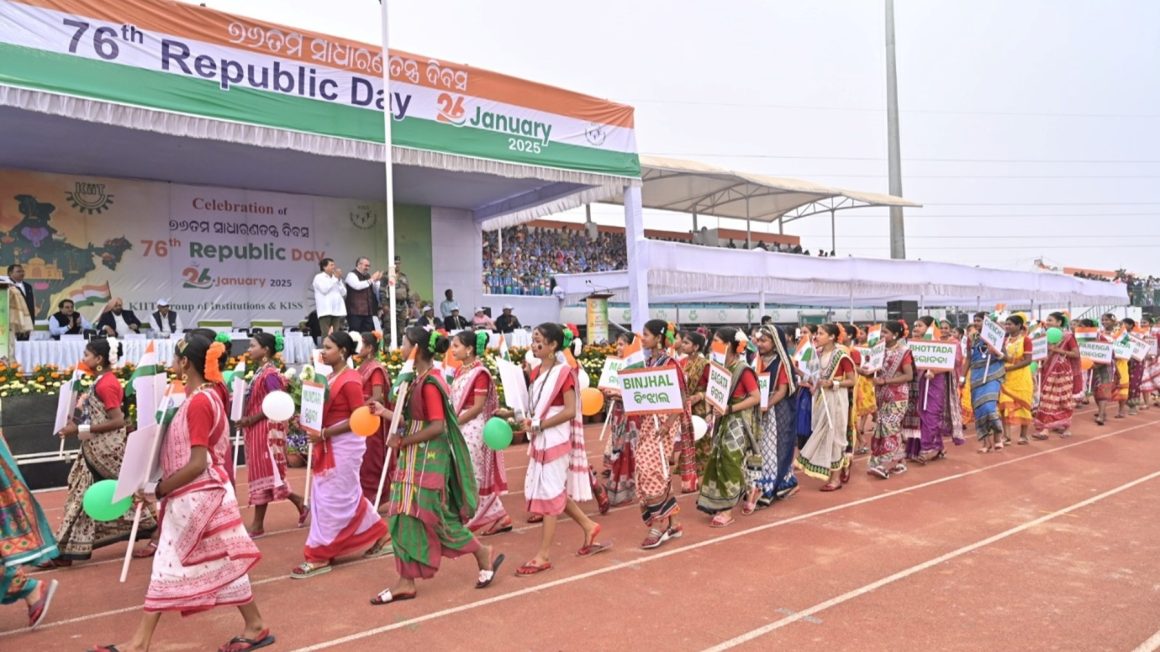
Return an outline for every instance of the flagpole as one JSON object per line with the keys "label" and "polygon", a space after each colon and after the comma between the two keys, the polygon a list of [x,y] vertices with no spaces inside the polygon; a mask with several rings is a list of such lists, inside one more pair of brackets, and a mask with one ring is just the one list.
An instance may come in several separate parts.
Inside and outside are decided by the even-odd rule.
{"label": "flagpole", "polygon": [[390,342],[390,348],[396,348],[400,345],[398,317],[396,309],[397,301],[397,279],[393,177],[392,168],[393,161],[392,136],[392,112],[390,86],[388,0],[381,0],[382,75],[384,104],[384,151],[385,205],[386,214],[388,263],[391,271],[388,277],[388,303]]}

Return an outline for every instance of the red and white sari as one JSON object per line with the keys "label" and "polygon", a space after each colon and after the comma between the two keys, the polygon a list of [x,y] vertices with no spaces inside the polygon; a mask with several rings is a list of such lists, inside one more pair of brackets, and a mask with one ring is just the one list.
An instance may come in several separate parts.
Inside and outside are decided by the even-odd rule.
{"label": "red and white sari", "polygon": [[481,393],[481,387],[486,385],[482,392],[485,397],[482,411],[474,418],[469,421],[459,423],[460,431],[468,446],[478,487],[479,498],[477,510],[466,526],[474,531],[488,528],[508,517],[499,497],[508,490],[503,453],[489,448],[484,441],[483,432],[485,424],[494,414],[498,406],[498,396],[495,385],[486,367],[477,361],[471,367],[460,367],[451,386],[451,401],[457,415],[463,413]]}
{"label": "red and white sari", "polygon": [[564,411],[564,395],[569,388],[574,391],[575,415],[569,422],[545,429],[529,441],[528,454],[531,459],[525,480],[525,494],[528,513],[543,515],[558,515],[563,512],[568,498],[581,503],[593,498],[589,465],[585,449],[580,401],[578,372],[560,358],[547,374],[537,373],[529,393],[531,413],[542,422]]}
{"label": "red and white sari", "polygon": [[245,530],[234,490],[229,480],[228,469],[230,464],[229,427],[225,409],[217,393],[204,387],[197,389],[182,405],[164,436],[161,454],[162,477],[169,478],[187,464],[195,441],[204,441],[204,433],[190,432],[190,409],[203,409],[208,404],[213,416],[208,441],[209,465],[197,479],[163,497],[161,503],[161,531],[144,607],[147,612],[178,611],[186,615],[225,605],[243,605],[253,600],[248,572],[260,560],[261,554]]}

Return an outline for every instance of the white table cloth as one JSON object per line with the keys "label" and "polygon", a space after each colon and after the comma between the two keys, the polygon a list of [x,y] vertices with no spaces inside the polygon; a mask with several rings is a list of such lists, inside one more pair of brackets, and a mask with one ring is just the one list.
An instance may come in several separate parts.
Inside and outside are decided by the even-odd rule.
{"label": "white table cloth", "polygon": [[[59,341],[51,340],[16,341],[15,353],[16,359],[27,372],[42,364],[52,364],[63,368],[75,366],[83,357],[86,341],[82,340]],[[172,339],[122,339],[122,361],[136,365],[151,341],[155,343],[159,363],[169,365],[178,338]],[[286,364],[299,364],[309,359],[314,348],[312,340],[297,332],[285,334],[285,348],[283,352],[283,359]],[[241,340],[249,339],[244,333],[233,333],[234,339]]]}

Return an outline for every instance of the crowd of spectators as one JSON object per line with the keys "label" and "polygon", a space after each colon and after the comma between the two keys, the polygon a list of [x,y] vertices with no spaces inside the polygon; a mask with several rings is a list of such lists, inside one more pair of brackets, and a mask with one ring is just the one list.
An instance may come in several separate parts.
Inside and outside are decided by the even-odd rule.
{"label": "crowd of spectators", "polygon": [[1124,269],[1116,270],[1113,278],[1102,275],[1079,272],[1074,273],[1075,277],[1091,280],[1122,283],[1127,285],[1130,303],[1135,306],[1146,307],[1160,305],[1160,278],[1153,276],[1146,277],[1137,275]]}

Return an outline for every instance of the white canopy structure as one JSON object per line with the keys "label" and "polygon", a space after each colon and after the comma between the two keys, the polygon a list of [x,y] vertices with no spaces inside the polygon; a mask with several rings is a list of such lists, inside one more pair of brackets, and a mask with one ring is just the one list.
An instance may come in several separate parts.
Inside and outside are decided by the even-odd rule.
{"label": "white canopy structure", "polygon": [[[755,250],[745,251],[647,240],[638,244],[638,251],[648,258],[647,289],[651,300],[668,303],[727,302],[822,306],[877,307],[894,300],[912,300],[940,306],[973,306],[977,304],[1012,303],[1099,305],[1128,305],[1127,289],[1121,284],[1087,280],[1056,273],[1011,271],[940,262],[854,258],[820,258]],[[578,300],[595,291],[612,293],[614,300],[632,301],[628,271],[556,275],[557,287],[567,300]]]}

